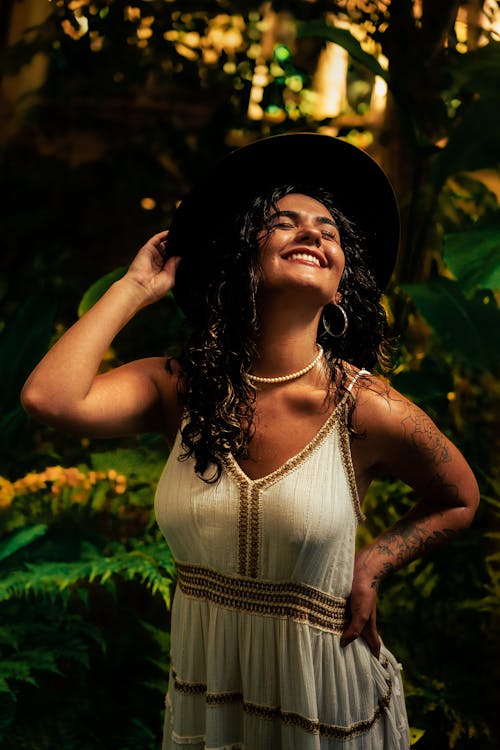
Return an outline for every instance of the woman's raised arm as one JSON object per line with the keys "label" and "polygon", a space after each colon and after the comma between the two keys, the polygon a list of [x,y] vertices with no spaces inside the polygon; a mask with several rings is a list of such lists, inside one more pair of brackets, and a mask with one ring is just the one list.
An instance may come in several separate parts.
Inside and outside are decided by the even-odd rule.
{"label": "woman's raised arm", "polygon": [[179,414],[177,399],[176,376],[165,371],[165,358],[159,357],[137,360],[102,375],[97,374],[102,358],[117,334],[140,309],[159,300],[173,288],[179,258],[170,258],[164,265],[161,251],[168,232],[161,232],[150,239],[138,253],[124,277],[113,284],[92,308],[59,339],[30,375],[23,388],[21,400],[25,410],[41,421],[65,431],[92,437],[106,437],[135,434],[146,431],[159,431],[174,434]]}

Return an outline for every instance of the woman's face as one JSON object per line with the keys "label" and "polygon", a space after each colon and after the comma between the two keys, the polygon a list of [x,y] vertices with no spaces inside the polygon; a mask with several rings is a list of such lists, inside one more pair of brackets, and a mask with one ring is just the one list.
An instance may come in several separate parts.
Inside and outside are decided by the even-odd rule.
{"label": "woman's face", "polygon": [[261,287],[264,292],[274,290],[290,288],[296,292],[300,289],[310,291],[322,306],[337,299],[337,290],[344,267],[345,259],[340,243],[339,231],[329,210],[321,203],[308,195],[292,193],[277,201],[276,210],[270,217],[267,227],[258,235],[260,267],[262,272]]}

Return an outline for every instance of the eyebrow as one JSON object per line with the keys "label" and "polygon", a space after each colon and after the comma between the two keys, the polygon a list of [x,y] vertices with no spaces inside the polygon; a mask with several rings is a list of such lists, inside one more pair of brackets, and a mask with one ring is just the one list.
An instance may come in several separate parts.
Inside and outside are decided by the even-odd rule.
{"label": "eyebrow", "polygon": [[[277,211],[270,216],[268,221],[271,221],[282,216],[297,220],[300,218],[300,213],[295,211],[289,210],[283,210],[281,211]],[[315,222],[322,224],[328,224],[333,226],[334,228],[339,229],[337,224],[332,218],[323,216],[314,217]]]}

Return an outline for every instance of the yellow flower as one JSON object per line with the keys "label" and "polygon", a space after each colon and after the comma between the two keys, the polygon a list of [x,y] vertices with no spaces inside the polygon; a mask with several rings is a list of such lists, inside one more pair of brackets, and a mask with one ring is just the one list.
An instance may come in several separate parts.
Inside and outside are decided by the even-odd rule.
{"label": "yellow flower", "polygon": [[64,470],[65,483],[71,487],[75,487],[84,479],[84,475],[75,467],[70,467]]}
{"label": "yellow flower", "polygon": [[8,480],[1,476],[0,477],[0,507],[9,507],[12,501],[15,496],[15,490],[13,484]]}
{"label": "yellow flower", "polygon": [[64,471],[62,467],[58,465],[52,466],[46,468],[44,472],[43,472],[45,476],[47,481],[56,481],[62,477]]}

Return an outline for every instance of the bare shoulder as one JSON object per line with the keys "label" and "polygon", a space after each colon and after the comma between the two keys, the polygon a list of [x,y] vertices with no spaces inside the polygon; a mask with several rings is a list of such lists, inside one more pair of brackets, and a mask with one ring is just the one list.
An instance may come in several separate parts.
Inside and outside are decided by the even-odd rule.
{"label": "bare shoulder", "polygon": [[474,476],[464,457],[457,448],[441,431],[431,418],[420,408],[393,388],[385,381],[372,375],[366,375],[357,379],[355,390],[356,403],[353,415],[353,426],[361,438],[353,440],[353,453],[361,471],[369,474],[372,478],[378,474],[389,474],[402,480],[414,488],[423,496],[431,496],[437,493],[451,503],[464,496],[477,502],[478,492]]}
{"label": "bare shoulder", "polygon": [[449,442],[429,416],[419,407],[393,388],[389,383],[381,378],[369,374],[358,378],[355,388],[355,407],[353,417],[354,428],[361,435],[365,435],[368,441],[378,444],[383,457],[384,451],[399,446],[409,448],[432,455],[434,461],[446,460]]}
{"label": "bare shoulder", "polygon": [[356,430],[381,442],[381,445],[400,443],[424,450],[430,450],[437,461],[440,454],[444,460],[448,441],[430,417],[418,406],[393,388],[387,381],[370,374],[359,378],[356,384],[354,419],[354,425]]}

